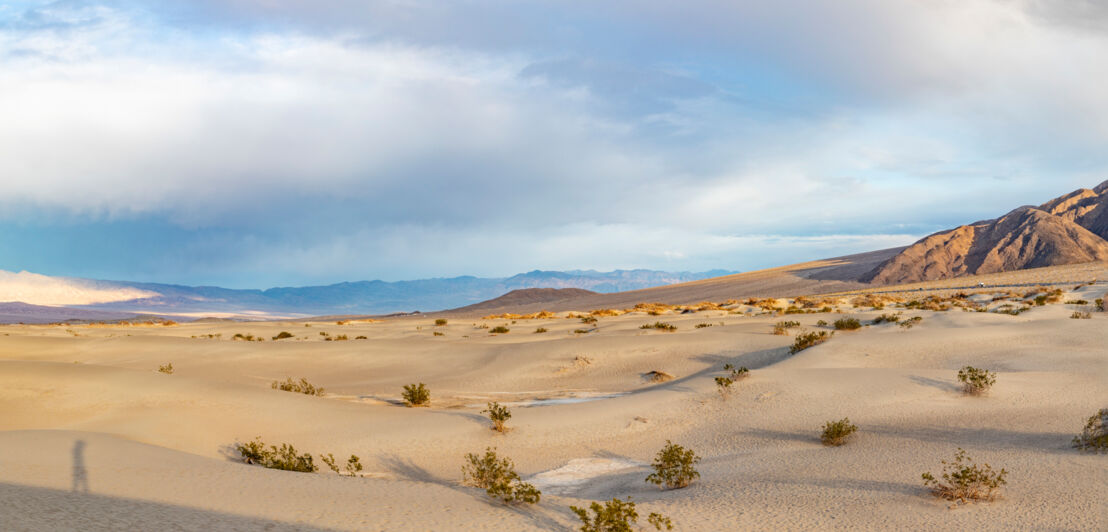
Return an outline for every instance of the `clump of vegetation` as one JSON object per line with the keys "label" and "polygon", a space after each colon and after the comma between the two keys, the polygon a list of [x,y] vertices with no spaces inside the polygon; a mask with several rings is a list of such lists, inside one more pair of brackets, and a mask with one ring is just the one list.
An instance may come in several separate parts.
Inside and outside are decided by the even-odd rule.
{"label": "clump of vegetation", "polygon": [[800,327],[800,323],[796,321],[780,321],[775,324],[773,330],[773,335],[786,335],[788,329],[792,328],[796,328]]}
{"label": "clump of vegetation", "polygon": [[492,334],[506,334],[510,332],[509,328],[505,326],[497,326],[488,330]]}
{"label": "clump of vegetation", "polygon": [[929,487],[934,495],[947,500],[958,501],[963,504],[981,500],[993,500],[998,496],[1000,487],[1008,483],[1005,478],[1008,472],[1003,468],[997,473],[987,463],[980,467],[967,457],[963,449],[959,448],[952,462],[942,461],[943,467],[942,480],[936,479],[930,472],[922,473],[925,486]]}
{"label": "clump of vegetation", "polygon": [[288,338],[292,338],[295,336],[294,335],[286,331],[282,331],[279,333],[271,339],[275,341]]}
{"label": "clump of vegetation", "polygon": [[587,324],[594,324],[598,323],[598,319],[594,316],[586,316],[580,318],[580,322]]}
{"label": "clump of vegetation", "polygon": [[487,413],[491,422],[493,423],[493,429],[502,433],[506,431],[505,422],[512,417],[510,410],[497,402],[489,402],[487,405],[487,409],[482,411],[482,413]]}
{"label": "clump of vegetation", "polygon": [[265,340],[260,337],[256,337],[252,334],[248,334],[236,333],[232,338],[232,340],[253,341],[258,341],[260,342]]}
{"label": "clump of vegetation", "polygon": [[834,322],[834,328],[837,330],[855,330],[861,328],[862,324],[858,319],[854,318],[840,318]]}
{"label": "clump of vegetation", "polygon": [[703,328],[712,327],[713,325],[714,324],[710,323],[704,322],[706,323],[699,323],[695,325],[695,328],[699,329]]}
{"label": "clump of vegetation", "polygon": [[973,395],[981,395],[987,392],[996,382],[995,373],[982,369],[969,366],[964,366],[958,373],[958,380],[963,383],[963,389],[966,394]]}
{"label": "clump of vegetation", "polygon": [[[637,522],[639,516],[634,503],[629,496],[627,501],[623,501],[618,498],[614,498],[603,505],[592,501],[588,510],[574,506],[570,507],[582,522],[581,532],[630,532],[632,524]],[[647,521],[658,530],[673,530],[671,519],[658,513],[650,513]],[[591,509],[592,515],[588,514]]]}
{"label": "clump of vegetation", "polygon": [[445,326],[448,324],[448,320],[443,318],[439,318],[434,321],[434,325],[437,326]]}
{"label": "clump of vegetation", "polygon": [[317,468],[310,453],[298,454],[297,450],[290,444],[283,444],[279,447],[271,445],[267,448],[258,436],[254,441],[236,445],[236,449],[242,457],[244,462],[248,464],[255,464],[272,469],[301,472],[316,472]]}
{"label": "clump of vegetation", "polygon": [[171,362],[164,365],[159,366],[158,372],[165,374],[173,374],[174,370],[172,363]]}
{"label": "clump of vegetation", "polygon": [[356,476],[363,468],[359,458],[355,455],[351,455],[346,464],[343,471],[340,471],[333,454],[329,453],[326,455],[320,455],[320,459],[335,473],[344,476]]}
{"label": "clump of vegetation", "polygon": [[882,314],[873,320],[873,324],[875,325],[883,323],[896,323],[900,321],[901,316],[898,314]]}
{"label": "clump of vegetation", "polygon": [[539,334],[548,332],[548,329],[547,329],[543,327],[539,327],[532,333],[537,334]]}
{"label": "clump of vegetation", "polygon": [[275,381],[271,384],[271,388],[283,391],[299,393],[307,395],[322,396],[325,388],[313,386],[306,378],[301,378],[299,382],[293,381],[291,377],[287,377],[286,382]]}
{"label": "clump of vegetation", "polygon": [[445,333],[438,331],[433,331],[433,336],[445,336]]}
{"label": "clump of vegetation", "polygon": [[841,419],[843,420],[826,422],[821,435],[821,442],[826,446],[840,446],[846,443],[848,438],[857,431],[858,427],[850,423],[848,418]]}
{"label": "clump of vegetation", "polygon": [[639,327],[642,329],[646,330],[650,329],[654,329],[661,330],[665,332],[673,332],[677,330],[677,326],[669,323],[663,322],[656,322],[652,324],[645,324]]}
{"label": "clump of vegetation", "polygon": [[572,334],[586,334],[590,332],[591,332],[591,330],[583,329],[575,329]]}
{"label": "clump of vegetation", "polygon": [[918,316],[914,316],[916,317],[909,318],[899,322],[899,327],[906,329],[910,329],[923,320],[923,318]]}
{"label": "clump of vegetation", "polygon": [[828,325],[828,322],[825,320],[821,320],[823,319],[816,321],[816,326],[824,327]]}
{"label": "clump of vegetation", "polygon": [[1070,316],[1071,319],[1091,319],[1091,312],[1075,311]]}
{"label": "clump of vegetation", "polygon": [[655,370],[646,373],[644,376],[647,381],[653,383],[659,383],[666,382],[671,380],[675,377],[670,374],[663,371]]}
{"label": "clump of vegetation", "polygon": [[695,464],[699,463],[700,459],[691,449],[687,449],[668,440],[664,448],[658,452],[652,465],[655,472],[647,476],[646,482],[662,486],[666,489],[676,489],[686,487],[701,475],[695,468]]}
{"label": "clump of vegetation", "polygon": [[790,349],[790,354],[795,354],[806,349],[823,343],[829,340],[835,334],[832,332],[824,331],[803,332],[798,334],[795,338],[794,343]]}
{"label": "clump of vegetation", "polygon": [[358,336],[356,336],[355,340],[367,340],[368,338],[366,336],[362,335]]}
{"label": "clump of vegetation", "polygon": [[470,452],[466,456],[467,464],[462,467],[464,483],[479,488],[484,488],[490,497],[501,500],[506,503],[523,503],[534,504],[540,500],[541,492],[531,484],[522,482],[519,476],[514,470],[514,463],[508,458],[498,458],[494,448],[486,448],[484,457]]}
{"label": "clump of vegetation", "polygon": [[1073,439],[1073,445],[1078,449],[1087,451],[1108,453],[1108,408],[1100,410],[1088,419],[1082,433]]}
{"label": "clump of vegetation", "polygon": [[745,367],[736,368],[729,363],[724,365],[724,370],[728,372],[728,375],[721,377],[716,377],[715,380],[719,392],[725,399],[729,394],[732,386],[736,381],[749,375],[749,369]]}
{"label": "clump of vegetation", "polygon": [[425,384],[421,382],[417,384],[409,384],[404,386],[402,397],[409,407],[429,406],[430,398],[430,393]]}
{"label": "clump of vegetation", "polygon": [[1099,298],[1094,301],[1096,309],[1101,312],[1105,312],[1105,301],[1103,298]]}

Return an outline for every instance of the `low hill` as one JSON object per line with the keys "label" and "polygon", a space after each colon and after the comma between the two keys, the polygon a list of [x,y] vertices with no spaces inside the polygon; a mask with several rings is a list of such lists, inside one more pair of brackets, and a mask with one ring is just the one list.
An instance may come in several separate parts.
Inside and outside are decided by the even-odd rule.
{"label": "low hill", "polygon": [[599,294],[592,291],[574,288],[531,288],[514,290],[502,296],[476,304],[456,309],[456,312],[472,312],[509,307],[516,307],[540,304],[549,304],[561,301],[590,296]]}

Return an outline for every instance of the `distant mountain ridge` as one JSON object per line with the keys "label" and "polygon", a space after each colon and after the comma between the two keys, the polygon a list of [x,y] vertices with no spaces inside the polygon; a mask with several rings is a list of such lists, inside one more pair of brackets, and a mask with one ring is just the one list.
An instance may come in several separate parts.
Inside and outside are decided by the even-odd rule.
{"label": "distant mountain ridge", "polygon": [[859,281],[877,284],[892,284],[936,280],[967,275],[993,273],[1040,267],[1108,260],[1108,180],[1092,189],[1081,189],[1049,201],[1037,207],[1027,206],[1020,207],[996,219],[982,221],[927,236],[862,276]]}
{"label": "distant mountain ridge", "polygon": [[536,288],[571,288],[603,293],[631,290],[697,280],[733,273],[723,270],[700,272],[669,272],[638,269],[598,272],[593,270],[549,271],[536,270],[504,278],[482,278],[470,276],[389,282],[377,280],[339,283],[325,286],[281,287],[259,290],[63,278],[43,276],[26,272],[17,273],[0,272],[0,301],[16,301],[38,305],[63,305],[76,308],[123,312],[142,312],[164,314],[269,314],[294,315],[382,314],[420,310],[425,312],[469,305],[504,295],[514,290]]}

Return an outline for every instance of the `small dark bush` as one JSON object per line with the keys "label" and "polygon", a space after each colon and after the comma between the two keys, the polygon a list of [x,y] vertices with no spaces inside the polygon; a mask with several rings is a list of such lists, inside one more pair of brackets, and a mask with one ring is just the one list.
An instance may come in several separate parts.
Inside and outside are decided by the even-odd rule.
{"label": "small dark bush", "polygon": [[430,398],[430,392],[423,383],[405,385],[402,396],[409,407],[429,406]]}
{"label": "small dark bush", "polygon": [[654,329],[661,330],[667,332],[673,332],[677,330],[677,326],[664,322],[656,322],[652,324],[645,324],[639,327],[642,329]]}
{"label": "small dark bush", "polygon": [[719,393],[725,398],[729,395],[733,383],[745,377],[749,374],[749,369],[745,367],[736,368],[729,363],[724,365],[724,370],[728,372],[728,375],[721,377],[715,377],[715,381],[717,385]]}
{"label": "small dark bush", "polygon": [[443,318],[439,318],[434,321],[435,326],[445,326],[448,324],[448,320]]}
{"label": "small dark bush", "polygon": [[823,319],[816,321],[816,326],[824,327],[828,325],[828,322],[825,320],[821,320]]}
{"label": "small dark bush", "polygon": [[299,382],[294,382],[291,377],[288,377],[285,382],[275,381],[271,384],[271,388],[279,390],[304,394],[309,395],[322,396],[324,393],[324,388],[315,386],[309,383],[306,378],[301,378]]}
{"label": "small dark bush", "polygon": [[916,316],[899,322],[899,326],[905,329],[910,329],[922,321],[923,317]]}
{"label": "small dark bush", "polygon": [[966,503],[981,500],[991,500],[995,499],[1001,486],[1007,483],[1005,479],[1008,472],[1004,469],[995,473],[987,463],[979,467],[968,457],[963,449],[959,448],[952,462],[942,461],[943,466],[942,481],[938,480],[928,472],[922,474],[924,485],[930,488],[935,496],[948,500]]}
{"label": "small dark bush", "polygon": [[547,331],[549,330],[543,327],[538,327],[534,332],[536,334],[549,332]]}
{"label": "small dark bush", "polygon": [[824,427],[821,436],[821,442],[827,446],[842,446],[852,434],[857,431],[857,426],[850,423],[848,417],[838,421],[828,421]]}
{"label": "small dark bush", "polygon": [[158,372],[166,374],[173,374],[174,370],[172,363],[167,363],[166,365],[162,365],[158,367]]}
{"label": "small dark bush", "polygon": [[509,409],[497,402],[489,402],[487,405],[487,409],[482,411],[482,413],[488,413],[490,420],[493,424],[493,429],[502,433],[506,430],[505,425],[506,421],[512,417]]}
{"label": "small dark bush", "polygon": [[586,334],[590,332],[591,332],[591,330],[583,329],[576,329],[572,332],[575,334]]}
{"label": "small dark bush", "polygon": [[1095,306],[1098,311],[1103,312],[1105,311],[1105,301],[1103,298],[1099,298],[1095,300]]}
{"label": "small dark bush", "polygon": [[274,341],[288,338],[292,338],[295,336],[294,335],[286,331],[282,331],[272,338]]}
{"label": "small dark bush", "polygon": [[369,339],[365,336],[358,336],[354,339],[357,340],[366,340]]}
{"label": "small dark bush", "polygon": [[310,453],[298,454],[295,448],[288,444],[282,444],[280,448],[270,445],[268,450],[259,438],[251,442],[236,445],[236,449],[242,457],[245,463],[261,465],[266,468],[300,472],[316,472],[317,468]]}
{"label": "small dark bush", "polygon": [[1070,319],[1091,319],[1091,313],[1089,312],[1076,311],[1071,314]]}
{"label": "small dark bush", "polygon": [[987,392],[996,382],[995,373],[982,369],[969,366],[964,366],[958,373],[958,380],[963,383],[963,388],[965,393],[971,395],[981,395]]}
{"label": "small dark bush", "polygon": [[[582,522],[581,532],[632,532],[632,523],[637,523],[638,515],[635,505],[630,496],[626,502],[616,498],[601,505],[596,502],[592,502],[588,510],[574,506],[570,507]],[[672,530],[673,526],[670,518],[657,513],[651,513],[648,517],[648,522],[658,530]],[[590,509],[593,515],[588,514]]]}
{"label": "small dark bush", "polygon": [[795,328],[800,327],[800,323],[796,321],[782,321],[775,324],[773,330],[773,335],[786,335],[789,328]]}
{"label": "small dark bush", "polygon": [[666,446],[658,452],[652,465],[655,472],[647,476],[646,482],[662,486],[666,489],[684,488],[701,476],[695,468],[695,464],[701,460],[693,451],[671,442],[667,440]]}
{"label": "small dark bush", "polygon": [[1073,444],[1076,448],[1087,451],[1108,453],[1108,408],[1100,410],[1088,419],[1082,433],[1073,439]]}
{"label": "small dark bush", "polygon": [[444,336],[446,335],[442,332],[437,331],[433,331],[433,336],[437,336],[439,337]]}
{"label": "small dark bush", "polygon": [[872,324],[891,323],[897,323],[901,318],[899,314],[882,314],[873,320]]}
{"label": "small dark bush", "polygon": [[505,326],[499,326],[492,328],[488,331],[492,334],[506,334],[510,332],[509,328]]}
{"label": "small dark bush", "polygon": [[816,332],[803,332],[796,335],[793,346],[789,349],[791,354],[795,354],[806,349],[823,343],[827,341],[833,336],[834,332],[822,331]]}
{"label": "small dark bush", "polygon": [[834,328],[837,330],[855,330],[861,328],[862,324],[858,319],[854,318],[840,318],[834,322]]}
{"label": "small dark bush", "polygon": [[711,323],[700,323],[695,325],[695,328],[699,329],[702,328],[712,327],[714,325]]}
{"label": "small dark bush", "polygon": [[355,477],[363,468],[359,458],[355,455],[351,455],[347,462],[343,471],[341,471],[335,461],[334,457],[330,452],[326,455],[320,455],[320,459],[336,474]]}
{"label": "small dark bush", "polygon": [[594,324],[598,323],[598,319],[594,316],[586,316],[580,318],[580,322],[587,324]]}
{"label": "small dark bush", "polygon": [[480,488],[484,488],[489,496],[507,503],[523,503],[534,504],[540,500],[541,492],[532,485],[521,481],[519,476],[514,470],[514,463],[508,458],[498,458],[494,448],[489,447],[483,456],[472,453],[466,455],[467,464],[462,466],[463,482],[468,485]]}

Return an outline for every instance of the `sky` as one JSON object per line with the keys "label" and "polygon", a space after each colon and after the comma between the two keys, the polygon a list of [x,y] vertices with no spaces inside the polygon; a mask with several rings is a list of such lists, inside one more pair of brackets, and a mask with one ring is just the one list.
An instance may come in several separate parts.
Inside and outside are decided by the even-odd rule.
{"label": "sky", "polygon": [[505,276],[535,269],[747,270],[903,245],[932,232],[987,218],[1108,180],[1108,2],[1028,0],[533,1],[343,0],[0,1],[0,269],[66,276],[249,288],[468,275]]}

